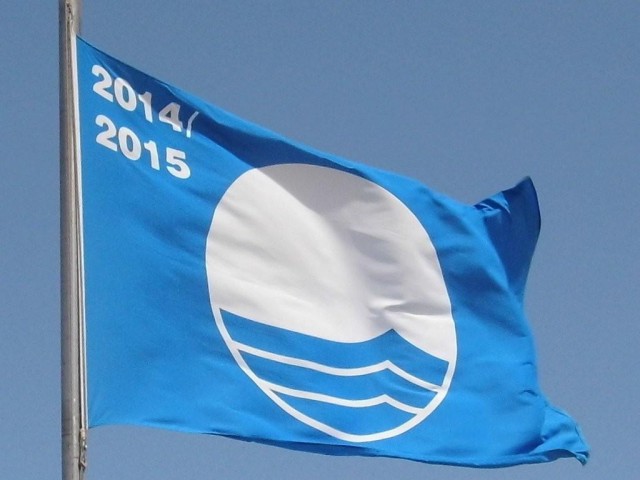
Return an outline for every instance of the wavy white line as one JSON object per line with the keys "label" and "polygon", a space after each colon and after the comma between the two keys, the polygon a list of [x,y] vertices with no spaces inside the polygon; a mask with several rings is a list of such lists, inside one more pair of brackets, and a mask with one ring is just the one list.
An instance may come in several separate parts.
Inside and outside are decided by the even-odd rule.
{"label": "wavy white line", "polygon": [[380,372],[386,369],[390,371],[411,383],[436,393],[441,391],[442,387],[418,378],[403,370],[392,362],[387,360],[365,367],[347,368],[333,367],[310,361],[282,355],[255,348],[245,344],[235,341],[231,341],[239,351],[243,351],[262,358],[285,364],[302,367],[328,374],[339,376],[357,376]]}
{"label": "wavy white line", "polygon": [[373,398],[356,400],[349,400],[342,398],[295,389],[293,389],[269,382],[261,380],[262,384],[273,391],[295,397],[343,406],[357,408],[364,408],[379,405],[385,403],[405,412],[416,415],[422,411],[422,408],[413,407],[397,400],[385,394]]}

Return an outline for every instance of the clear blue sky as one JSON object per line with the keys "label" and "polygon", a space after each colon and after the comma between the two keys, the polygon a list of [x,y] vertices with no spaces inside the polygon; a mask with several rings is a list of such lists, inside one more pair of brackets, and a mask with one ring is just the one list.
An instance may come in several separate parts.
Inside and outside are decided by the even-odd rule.
{"label": "clear blue sky", "polygon": [[[637,479],[637,440],[640,435],[638,353],[640,342],[640,40],[640,3],[634,1],[492,2],[192,1],[84,0],[83,35],[101,49],[145,71],[282,134],[324,150],[417,178],[435,189],[466,202],[475,202],[530,175],[538,188],[543,226],[529,281],[527,309],[536,338],[541,386],[551,401],[576,417],[592,447],[592,459],[586,467],[571,459],[550,464],[481,471],[386,459],[325,457],[213,437],[122,427],[104,427],[90,431],[88,480],[212,478],[306,480],[334,478],[401,479]],[[0,478],[27,480],[58,477],[60,469],[59,409],[58,53],[57,40],[57,1],[26,0],[4,4],[0,22],[0,127],[3,157],[0,163]]]}

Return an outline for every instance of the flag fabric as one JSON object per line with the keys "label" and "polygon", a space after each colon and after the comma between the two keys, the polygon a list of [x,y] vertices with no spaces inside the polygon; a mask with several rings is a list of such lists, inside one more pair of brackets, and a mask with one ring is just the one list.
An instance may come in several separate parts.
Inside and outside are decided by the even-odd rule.
{"label": "flag fabric", "polygon": [[76,44],[79,123],[89,425],[130,424],[212,434],[326,454],[398,457],[432,463],[493,467],[542,462],[572,456],[585,463],[589,450],[576,424],[566,413],[550,405],[538,386],[533,340],[523,309],[525,283],[540,224],[536,193],[530,179],[475,205],[466,205],[434,192],[417,181],[311,149],[243,120],[110,57],[78,38]]}

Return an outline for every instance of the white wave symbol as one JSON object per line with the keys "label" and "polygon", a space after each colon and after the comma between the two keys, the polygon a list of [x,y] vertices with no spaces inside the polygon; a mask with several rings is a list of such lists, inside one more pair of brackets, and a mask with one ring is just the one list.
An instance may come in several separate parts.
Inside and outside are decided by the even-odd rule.
{"label": "white wave symbol", "polygon": [[[361,377],[372,374],[388,371],[420,388],[436,393],[441,390],[441,386],[420,379],[408,373],[390,361],[386,360],[370,366],[351,368],[337,368],[301,359],[279,355],[236,342],[232,343],[240,351],[256,357],[286,365],[305,368],[317,372],[340,377]],[[265,387],[273,391],[285,394],[289,396],[356,408],[368,407],[385,403],[409,413],[417,414],[423,409],[400,401],[387,394],[383,394],[370,398],[353,400],[315,392],[287,387],[261,378],[260,383]]]}
{"label": "white wave symbol", "polygon": [[355,436],[374,435],[404,423],[422,414],[438,393],[443,390],[442,385],[449,362],[428,355],[414,347],[393,330],[366,342],[354,343],[333,342],[243,319],[224,311],[223,316],[231,340],[230,345],[242,358],[241,366],[257,385],[275,401],[309,420],[346,434]]}

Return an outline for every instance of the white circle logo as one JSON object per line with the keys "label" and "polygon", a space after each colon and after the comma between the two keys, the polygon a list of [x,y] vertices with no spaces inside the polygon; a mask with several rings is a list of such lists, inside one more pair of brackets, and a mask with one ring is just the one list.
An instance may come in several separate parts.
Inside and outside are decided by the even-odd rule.
{"label": "white circle logo", "polygon": [[301,422],[344,441],[365,442],[394,437],[409,430],[429,416],[446,397],[455,369],[457,350],[455,329],[450,303],[437,255],[429,236],[414,214],[396,197],[377,184],[353,174],[331,168],[302,164],[282,164],[249,170],[234,181],[216,207],[207,239],[206,264],[210,301],[218,329],[238,365],[274,403]]}

